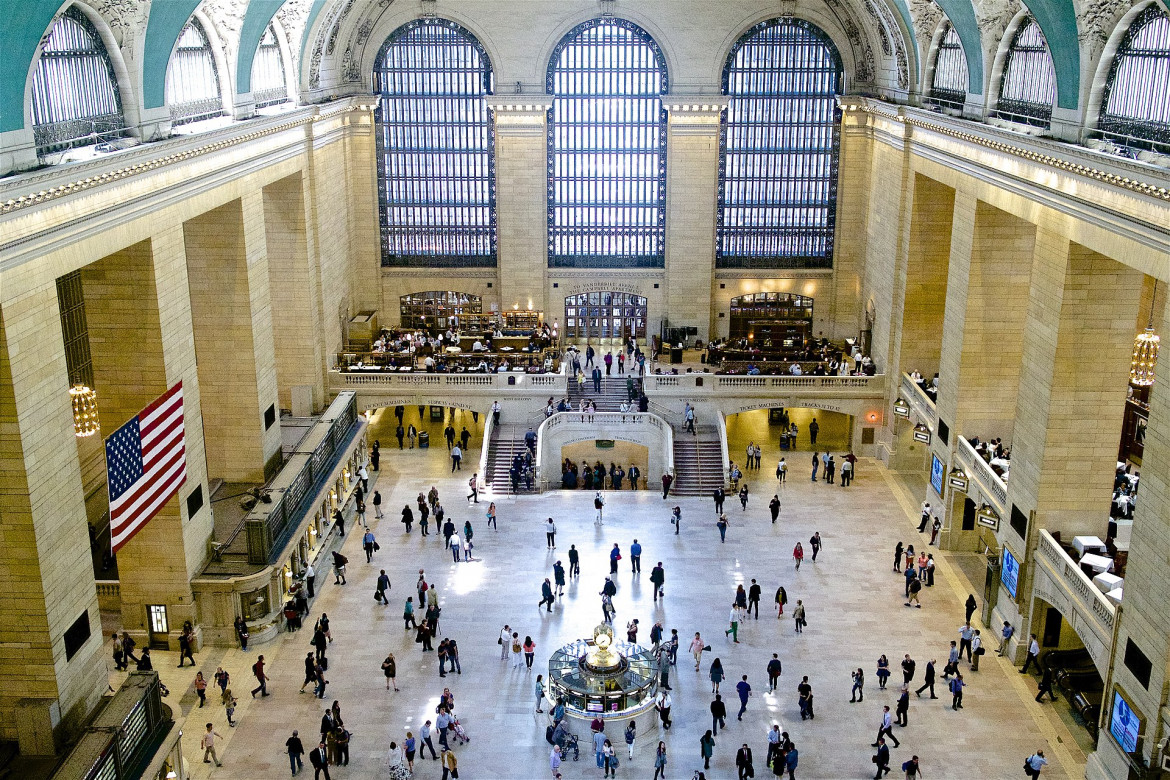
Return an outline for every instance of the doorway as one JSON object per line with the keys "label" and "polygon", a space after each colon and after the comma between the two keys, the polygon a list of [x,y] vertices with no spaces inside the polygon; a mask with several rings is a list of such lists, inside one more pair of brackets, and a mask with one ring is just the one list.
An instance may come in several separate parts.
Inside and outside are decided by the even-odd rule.
{"label": "doorway", "polygon": [[169,624],[166,605],[148,605],[148,641],[150,649],[158,649],[165,650],[169,649]]}
{"label": "doorway", "polygon": [[647,298],[633,294],[613,291],[601,291],[565,297],[565,338],[571,342],[585,342],[612,339],[616,343],[624,343],[632,337],[642,342],[646,337]]}

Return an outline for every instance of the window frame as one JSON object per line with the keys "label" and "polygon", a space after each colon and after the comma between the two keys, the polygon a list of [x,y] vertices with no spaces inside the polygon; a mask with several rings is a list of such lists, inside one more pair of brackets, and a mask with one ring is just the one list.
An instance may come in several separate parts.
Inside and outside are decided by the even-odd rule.
{"label": "window frame", "polygon": [[[495,118],[486,98],[495,92],[493,63],[485,47],[473,33],[450,19],[425,17],[405,23],[390,34],[380,48],[374,62],[373,85],[377,103],[375,118],[377,151],[380,240],[383,267],[495,267],[498,255],[495,154]],[[414,33],[430,28],[446,29],[463,40],[458,45],[478,55],[479,94],[464,91],[428,92],[426,87],[394,104],[395,93],[389,91],[387,56],[396,45],[421,47],[405,41]],[[456,120],[445,122],[451,132],[448,145],[431,154],[415,143],[434,143],[436,128],[444,128],[431,120],[425,100],[445,100],[444,110],[457,110]],[[416,118],[413,133],[401,130],[397,147],[389,147],[390,128],[384,118],[394,107]],[[464,172],[461,176],[429,178],[430,190],[421,185],[417,173],[391,177],[390,170],[396,163],[415,171],[429,166]],[[415,71],[447,73],[452,81],[473,71],[462,65],[450,71]],[[443,191],[456,200],[443,203],[435,198]],[[429,236],[430,250],[419,246],[423,236]],[[458,147],[456,135],[465,143],[479,145]],[[406,195],[416,184],[414,198]],[[486,190],[478,190],[486,179]],[[478,99],[478,108],[470,107]],[[471,136],[483,132],[483,138]]]}
{"label": "window frame", "polygon": [[[1056,98],[1057,90],[1055,69],[1051,51],[1040,25],[1032,15],[1028,14],[1022,18],[1013,35],[1004,61],[995,113],[998,117],[1013,122],[1030,125],[1046,129],[1050,127],[1051,115]],[[1025,97],[1010,97],[1006,94],[1009,89],[1014,89],[1016,84],[1034,83],[1038,75],[1046,75],[1051,98],[1047,104]],[[1020,67],[1030,68],[1017,79],[1013,77],[1016,63],[1022,61],[1021,55],[1027,55],[1030,62]],[[1047,69],[1046,74],[1039,74],[1033,63],[1042,52],[1046,59]],[[1034,27],[1042,45],[1032,43],[1021,43],[1021,39]]]}
{"label": "window frame", "polygon": [[[270,22],[257,44],[257,49],[252,65],[251,79],[254,108],[259,109],[288,102],[290,99],[283,51],[280,44],[280,39],[274,25]],[[269,60],[275,53],[275,69],[279,76],[278,86],[263,87],[257,88],[257,84],[262,82],[264,76],[272,77],[272,64]],[[265,42],[271,35],[272,43],[266,46]]]}
{"label": "window frame", "polygon": [[[729,99],[721,117],[719,169],[716,220],[716,269],[832,269],[834,256],[840,145],[840,109],[835,98],[844,92],[844,65],[836,45],[823,29],[803,19],[775,18],[758,23],[743,33],[728,53],[722,75],[721,90]],[[740,52],[754,40],[780,27],[800,31],[786,41],[772,42],[768,62],[776,62],[779,49],[785,45],[799,45],[805,50],[818,43],[831,58],[830,68],[788,68],[779,72],[774,66],[758,63],[737,68],[747,77],[780,73],[769,80],[753,79],[758,84],[768,83],[768,92],[750,88],[741,94],[732,94],[732,81]],[[775,118],[761,129],[769,134],[750,147],[728,149],[735,131],[749,131],[764,123],[733,121],[733,115],[739,108],[738,101],[745,101],[744,109],[755,115]],[[770,204],[757,199],[775,191],[775,183],[805,190],[823,187],[825,196],[819,206],[808,196],[792,202]],[[798,89],[776,90],[771,87],[786,74],[808,74]],[[750,219],[754,210],[757,218],[774,219],[777,224],[747,227],[732,224],[737,213]],[[804,88],[810,81],[831,79],[831,92],[812,92]],[[823,209],[823,225],[780,225],[781,220],[820,220],[815,211]],[[776,151],[773,147],[791,132],[797,145]],[[801,111],[808,121],[785,123],[781,117]],[[729,177],[729,169],[739,166],[757,171]],[[817,102],[825,102],[829,115],[817,117]],[[811,177],[807,173],[815,168],[828,169]],[[828,139],[816,144],[820,130]]]}
{"label": "window frame", "polygon": [[[969,82],[969,73],[967,65],[965,50],[955,27],[948,19],[944,19],[944,28],[936,51],[931,83],[927,101],[933,104],[961,110],[965,104]],[[943,66],[944,79],[954,75],[954,83],[939,87],[940,64]]]}
{"label": "window frame", "polygon": [[[193,15],[184,25],[176,41],[175,47],[168,62],[165,83],[166,104],[169,109],[173,127],[225,115],[221,78],[213,41],[203,22]],[[193,69],[201,69],[205,67],[209,68],[211,77],[211,93],[177,101],[173,99],[191,94],[195,85],[186,81],[193,76]],[[182,41],[189,31],[194,31],[201,40],[201,47],[183,46]],[[194,63],[196,55],[180,56],[184,52],[205,52],[206,63]],[[183,80],[177,84],[172,82],[172,68],[177,66],[180,70],[175,73],[175,77]],[[198,77],[205,77],[207,72],[194,74]],[[201,85],[205,90],[210,85],[204,81]]]}
{"label": "window frame", "polygon": [[[111,56],[97,27],[77,5],[71,5],[53,21],[39,50],[30,95],[30,107],[35,148],[40,158],[52,153],[91,144],[125,136],[128,132],[124,118],[120,86]],[[47,49],[61,24],[74,24],[78,28],[76,32],[89,38],[91,48]],[[63,85],[81,90],[70,93],[70,105],[53,100],[55,94],[50,78],[55,75],[57,86]],[[81,102],[88,102],[91,111],[81,114],[74,110]],[[104,75],[107,80],[98,84],[98,79]],[[64,63],[54,69],[51,63]],[[95,89],[103,90],[104,94],[96,94]],[[79,82],[88,77],[88,84]],[[113,109],[98,113],[101,108]]]}
{"label": "window frame", "polygon": [[[550,56],[546,72],[546,93],[554,98],[547,115],[548,233],[548,267],[553,268],[661,268],[665,267],[667,130],[667,115],[663,98],[669,90],[669,72],[662,48],[646,30],[626,19],[600,16],[577,25],[562,37]],[[585,35],[604,26],[613,26],[633,36],[632,48],[629,54],[634,57],[619,70],[602,64],[606,57],[593,57],[586,61],[573,52],[589,50],[578,43]],[[597,100],[657,101],[657,112],[635,103],[627,103],[620,124],[577,119],[598,111],[588,103]],[[638,169],[624,176],[602,179],[598,176],[577,176],[579,187],[573,187],[572,176],[558,171],[591,166],[590,155],[599,163]],[[622,78],[617,92],[584,91],[587,86],[603,87],[604,73],[642,74],[643,83],[635,85],[636,78]],[[579,88],[566,95],[557,94],[557,78],[562,69],[568,71]],[[561,146],[557,135],[562,131],[574,143]],[[607,137],[603,131],[608,125],[618,129]],[[580,78],[581,73],[596,73],[593,79]],[[657,79],[657,89],[644,82]],[[558,109],[568,115],[558,122]],[[570,63],[561,64],[567,49]],[[617,140],[610,150],[604,144]],[[624,110],[613,104],[614,113]]]}
{"label": "window frame", "polygon": [[[1112,60],[1101,98],[1097,133],[1128,148],[1170,154],[1170,102],[1165,91],[1170,85],[1170,15],[1154,2],[1134,18],[1125,33]],[[1158,87],[1162,88],[1162,120],[1127,115],[1109,112],[1110,99],[1114,97],[1126,57],[1144,57],[1147,61],[1142,77],[1129,85],[1134,93],[1129,96],[1130,104],[1149,105],[1149,101],[1158,95]],[[1134,40],[1160,19],[1166,27],[1166,48],[1133,50]],[[1161,85],[1148,79],[1151,70],[1161,73],[1163,78]],[[1160,68],[1147,66],[1153,57],[1166,63]]]}

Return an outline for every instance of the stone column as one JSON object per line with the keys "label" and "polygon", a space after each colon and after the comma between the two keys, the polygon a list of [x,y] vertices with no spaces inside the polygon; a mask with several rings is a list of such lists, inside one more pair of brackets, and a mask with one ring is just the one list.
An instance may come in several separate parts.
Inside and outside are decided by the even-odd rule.
{"label": "stone column", "polygon": [[1136,318],[1142,291],[1143,274],[1069,241],[1056,226],[1042,224],[1037,232],[1027,319],[1025,324],[1019,398],[1016,408],[1009,501],[1026,515],[1035,508],[1037,527],[1061,532],[1064,539],[1080,534],[1104,535],[1119,444]]}
{"label": "stone column", "polygon": [[918,370],[928,381],[938,369],[943,335],[943,324],[955,197],[954,189],[926,177],[917,174],[914,178],[913,210],[911,219],[904,300],[901,309],[898,373]]}
{"label": "stone column", "polygon": [[952,433],[987,439],[999,436],[1010,442],[1020,374],[1024,322],[1028,304],[1029,275],[1033,257],[1036,230],[1033,225],[980,201],[968,193],[958,192],[955,199],[940,366],[940,389],[937,406],[939,419],[947,423]]}
{"label": "stone column", "polygon": [[836,340],[856,336],[861,322],[862,304],[859,297],[862,283],[861,275],[866,265],[867,240],[872,178],[871,169],[875,145],[869,124],[874,119],[867,111],[851,111],[844,107],[843,111],[839,158],[837,223],[835,234],[832,293],[823,304],[816,301],[817,315],[831,325],[829,336]]}
{"label": "stone column", "polygon": [[203,428],[182,230],[178,224],[162,226],[152,239],[128,247],[81,269],[102,434],[108,436],[177,382],[183,382],[187,480],[177,493],[117,554],[123,626],[143,645],[147,636],[147,605],[166,606],[171,637],[176,638],[185,620],[196,621],[189,582],[203,562],[213,523],[208,494]]}
{"label": "stone column", "polygon": [[[1167,736],[1167,692],[1170,688],[1170,611],[1166,607],[1170,594],[1170,580],[1166,575],[1166,562],[1170,555],[1170,361],[1164,351],[1156,369],[1156,381],[1150,393],[1150,417],[1145,440],[1142,475],[1125,577],[1124,598],[1116,645],[1116,663],[1107,682],[1120,690],[1144,720],[1144,738],[1140,743],[1141,754],[1148,760],[1159,742]],[[1098,742],[1098,752],[1090,756],[1090,769],[1103,764],[1104,776],[1121,780],[1131,775],[1127,758],[1107,733]],[[1152,669],[1148,681],[1138,680],[1131,665],[1123,660],[1130,652],[1136,662],[1139,653],[1150,662]],[[1102,707],[1107,725],[1112,708],[1112,695],[1109,688]],[[1163,322],[1170,321],[1170,309],[1163,308]]]}
{"label": "stone column", "polygon": [[319,309],[320,292],[317,277],[310,268],[305,215],[305,179],[298,173],[263,188],[264,225],[274,337],[274,355],[280,408],[293,409],[293,386],[307,386],[311,395],[312,410],[319,410],[325,405],[324,382],[325,361]]}
{"label": "stone column", "polygon": [[718,191],[721,113],[727,102],[727,98],[690,98],[672,95],[665,101],[668,112],[666,253],[665,264],[666,306],[664,315],[672,327],[697,326],[699,338],[706,342],[715,331],[714,314],[711,302],[713,298],[716,218]]}
{"label": "stone column", "polygon": [[280,465],[280,436],[277,409],[276,375],[263,210],[259,191],[250,194],[184,222],[183,231],[190,290],[190,302],[202,397],[203,426],[211,475],[232,482],[261,482]]}
{"label": "stone column", "polygon": [[522,311],[531,303],[533,309],[548,311],[548,180],[547,115],[552,103],[552,96],[489,96],[488,101],[495,118],[495,154],[499,305],[501,310],[511,310],[517,304]]}
{"label": "stone column", "polygon": [[[0,314],[0,530],[6,551],[0,563],[0,610],[6,616],[0,628],[0,672],[6,683],[0,691],[0,736],[7,740],[19,740],[21,753],[29,755],[55,754],[54,731],[67,738],[96,705],[106,688],[102,628],[95,587],[70,398],[56,290],[52,280],[19,299],[5,301]],[[84,641],[67,652],[65,634],[73,626]]]}

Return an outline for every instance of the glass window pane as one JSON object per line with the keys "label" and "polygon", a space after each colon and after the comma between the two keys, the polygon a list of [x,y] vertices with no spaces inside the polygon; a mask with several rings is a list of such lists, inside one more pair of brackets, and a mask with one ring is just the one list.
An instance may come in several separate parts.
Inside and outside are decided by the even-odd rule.
{"label": "glass window pane", "polygon": [[1107,83],[1099,129],[1112,140],[1134,149],[1149,149],[1170,154],[1170,17],[1156,5],[1152,5],[1135,19],[1128,30],[1116,54]]}

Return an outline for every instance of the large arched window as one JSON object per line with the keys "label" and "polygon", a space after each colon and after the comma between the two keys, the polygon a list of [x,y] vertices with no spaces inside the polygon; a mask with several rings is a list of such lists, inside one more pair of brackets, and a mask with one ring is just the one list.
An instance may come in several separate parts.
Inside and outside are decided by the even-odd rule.
{"label": "large arched window", "polygon": [[32,110],[35,143],[39,154],[93,143],[121,135],[125,132],[116,78],[112,65],[98,32],[79,9],[71,6],[54,24],[45,40],[33,79]]}
{"label": "large arched window", "polygon": [[259,43],[252,67],[251,84],[254,103],[257,109],[289,101],[282,56],[273,26],[270,23]]}
{"label": "large arched window", "polygon": [[546,90],[555,97],[548,121],[548,265],[556,267],[663,267],[665,255],[666,123],[661,97],[667,90],[667,71],[661,50],[646,32],[626,20],[607,18],[588,21],[570,32],[555,48],[547,73]]}
{"label": "large arched window", "polygon": [[1029,17],[1022,21],[1009,49],[1004,67],[1000,96],[995,112],[1004,119],[1035,125],[1041,127],[1048,127],[1055,95],[1055,76],[1051,55],[1041,29],[1035,20]]}
{"label": "large arched window", "polygon": [[373,88],[378,97],[377,123],[379,195],[383,266],[494,266],[496,261],[495,187],[493,153],[494,124],[485,97],[493,92],[493,73],[487,54],[473,35],[453,22],[439,19],[422,19],[410,22],[391,34],[376,57]]}
{"label": "large arched window", "polygon": [[723,91],[729,98],[723,130],[717,225],[716,266],[724,268],[826,268],[832,266],[839,138],[836,99],[842,88],[842,66],[837,50],[823,30],[801,20],[783,19],[760,23],[743,35],[729,53],[723,76]]}
{"label": "large arched window", "polygon": [[962,44],[957,32],[953,25],[948,21],[944,23],[944,31],[938,47],[930,92],[929,101],[936,104],[949,106],[961,109],[965,102],[969,80],[966,59]]}
{"label": "large arched window", "polygon": [[166,77],[166,103],[169,107],[173,123],[177,125],[218,116],[224,113],[216,65],[207,34],[198,20],[192,18],[183,28],[169,62]]}
{"label": "large arched window", "polygon": [[1170,17],[1155,4],[1139,15],[1130,26],[1114,59],[1105,88],[1099,130],[1126,145],[1170,153]]}

